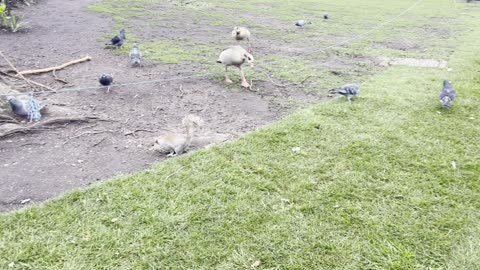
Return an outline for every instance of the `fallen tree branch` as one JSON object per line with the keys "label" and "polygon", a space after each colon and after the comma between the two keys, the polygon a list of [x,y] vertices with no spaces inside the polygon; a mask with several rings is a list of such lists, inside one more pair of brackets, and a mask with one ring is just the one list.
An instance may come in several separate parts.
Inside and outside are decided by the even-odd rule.
{"label": "fallen tree branch", "polygon": [[3,138],[13,134],[20,133],[27,133],[50,130],[56,127],[51,125],[62,124],[67,124],[73,122],[88,122],[93,121],[104,120],[97,117],[87,116],[82,116],[80,117],[53,118],[42,122],[36,123],[32,125],[26,126],[22,126],[8,130],[0,134],[0,138]]}
{"label": "fallen tree branch", "polygon": [[18,72],[17,73],[19,76],[26,75],[36,74],[49,72],[62,69],[71,65],[91,60],[91,56],[87,56],[80,59],[70,61],[59,66],[52,67],[40,69],[33,70],[29,70]]}
{"label": "fallen tree branch", "polygon": [[0,51],[0,55],[10,66],[17,74],[17,76],[18,76],[22,79],[29,85],[33,88],[36,88],[32,85],[34,85],[45,88],[51,91],[55,92],[55,90],[49,87],[34,81],[28,79],[21,74],[20,74],[18,70],[6,57],[3,53],[3,52]]}

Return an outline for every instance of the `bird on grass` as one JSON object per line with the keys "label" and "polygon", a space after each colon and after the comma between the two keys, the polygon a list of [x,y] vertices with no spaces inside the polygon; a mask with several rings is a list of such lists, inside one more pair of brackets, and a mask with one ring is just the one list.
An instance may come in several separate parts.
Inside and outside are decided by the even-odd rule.
{"label": "bird on grass", "polygon": [[339,88],[335,88],[330,90],[329,92],[333,94],[339,94],[345,96],[350,103],[352,98],[352,97],[357,96],[360,91],[360,86],[356,84],[345,84]]}
{"label": "bird on grass", "polygon": [[325,19],[329,19],[329,16],[327,12],[324,12],[323,15],[324,20]]}
{"label": "bird on grass", "polygon": [[119,33],[114,37],[111,39],[111,43],[108,43],[105,45],[109,45],[116,46],[116,48],[120,48],[124,43],[126,39],[125,33],[125,29],[121,29]]}
{"label": "bird on grass", "polygon": [[129,55],[131,62],[132,65],[138,65],[140,64],[142,59],[142,55],[139,49],[137,44],[134,44],[132,49],[129,54]]}
{"label": "bird on grass", "polygon": [[113,82],[113,78],[112,75],[104,74],[103,73],[99,79],[100,84],[103,86],[107,87],[107,94],[110,90],[111,86]]}
{"label": "bird on grass", "polygon": [[456,92],[451,85],[449,81],[450,80],[445,79],[443,83],[443,87],[440,94],[439,99],[440,102],[442,107],[447,109],[450,108],[450,107],[453,102],[455,98]]}
{"label": "bird on grass", "polygon": [[312,24],[312,22],[305,20],[300,20],[296,22],[295,25],[301,28],[302,28],[307,25],[310,24]]}
{"label": "bird on grass", "polygon": [[35,121],[39,121],[41,117],[40,109],[41,111],[45,105],[40,106],[38,102],[32,96],[22,95],[16,96],[18,97],[12,96],[7,96],[7,100],[11,107],[13,112],[18,116],[25,118],[30,122]]}

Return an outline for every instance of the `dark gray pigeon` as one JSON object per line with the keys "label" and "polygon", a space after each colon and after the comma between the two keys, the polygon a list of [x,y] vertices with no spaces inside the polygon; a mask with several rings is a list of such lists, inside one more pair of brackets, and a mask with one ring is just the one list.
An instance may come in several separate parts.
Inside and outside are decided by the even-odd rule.
{"label": "dark gray pigeon", "polygon": [[333,94],[339,94],[344,96],[347,97],[348,101],[351,102],[352,97],[356,96],[360,91],[360,86],[356,84],[346,84],[339,88],[330,89],[332,90],[328,91]]}
{"label": "dark gray pigeon", "polygon": [[131,62],[132,65],[138,65],[140,64],[142,59],[142,55],[137,45],[138,44],[134,44],[134,45],[132,49],[129,54],[129,55]]}
{"label": "dark gray pigeon", "polygon": [[117,47],[117,48],[121,47],[124,43],[126,39],[125,32],[124,28],[123,30],[122,28],[119,33],[114,37],[111,39],[111,43],[106,45],[112,45]]}
{"label": "dark gray pigeon", "polygon": [[111,86],[113,82],[113,76],[111,75],[106,74],[102,74],[100,78],[99,79],[100,84],[103,86],[107,87],[107,94],[110,90]]}
{"label": "dark gray pigeon", "polygon": [[295,25],[302,28],[306,25],[311,24],[312,24],[312,22],[305,20],[300,20],[296,22]]}
{"label": "dark gray pigeon", "polygon": [[440,94],[439,99],[442,107],[445,108],[450,108],[451,104],[452,104],[455,98],[456,92],[452,87],[450,83],[446,78],[443,83],[443,87]]}
{"label": "dark gray pigeon", "polygon": [[8,101],[14,113],[19,116],[28,119],[30,122],[35,121],[39,121],[41,117],[40,110],[45,106],[40,106],[39,104],[33,97],[25,95],[21,95],[17,96],[11,96],[7,97],[7,101]]}

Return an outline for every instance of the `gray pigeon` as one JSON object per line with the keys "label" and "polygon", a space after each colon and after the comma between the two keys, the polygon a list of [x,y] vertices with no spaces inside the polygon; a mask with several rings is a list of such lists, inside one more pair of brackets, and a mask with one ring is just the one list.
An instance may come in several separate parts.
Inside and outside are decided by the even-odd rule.
{"label": "gray pigeon", "polygon": [[32,121],[39,121],[41,117],[40,110],[45,106],[40,106],[39,104],[33,97],[25,95],[20,95],[16,97],[14,96],[8,96],[7,99],[11,107],[13,112],[17,115],[27,119],[31,122]]}
{"label": "gray pigeon", "polygon": [[330,89],[332,90],[328,91],[333,94],[339,94],[344,96],[347,97],[348,101],[351,102],[351,98],[357,95],[360,91],[360,86],[356,84],[346,84],[339,88]]}
{"label": "gray pigeon", "polygon": [[442,107],[445,108],[450,108],[451,104],[452,104],[455,98],[456,92],[452,87],[450,83],[446,78],[443,83],[443,87],[440,94],[439,99]]}
{"label": "gray pigeon", "polygon": [[311,24],[312,24],[312,22],[305,20],[300,20],[296,22],[295,25],[302,28],[306,25]]}
{"label": "gray pigeon", "polygon": [[140,64],[142,59],[142,55],[139,49],[137,44],[134,44],[133,48],[132,49],[129,54],[129,55],[131,62],[132,65],[138,65]]}
{"label": "gray pigeon", "polygon": [[124,28],[123,30],[122,28],[119,33],[114,37],[111,39],[111,43],[107,43],[107,45],[112,45],[117,47],[117,48],[121,47],[124,43],[126,39],[125,32]]}

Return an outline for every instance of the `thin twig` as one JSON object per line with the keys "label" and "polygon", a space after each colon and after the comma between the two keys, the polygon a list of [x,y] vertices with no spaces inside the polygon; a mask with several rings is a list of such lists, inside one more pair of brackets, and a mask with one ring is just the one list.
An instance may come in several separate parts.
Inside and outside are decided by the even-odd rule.
{"label": "thin twig", "polygon": [[110,130],[103,130],[101,131],[88,131],[74,136],[69,138],[65,141],[64,140],[63,145],[67,144],[70,141],[77,138],[81,137],[85,135],[92,135],[105,133],[109,132],[110,133],[114,133],[114,131]]}
{"label": "thin twig", "polygon": [[91,146],[92,147],[96,147],[97,146],[105,140],[106,140],[107,136],[104,137],[100,140]]}
{"label": "thin twig", "polygon": [[261,67],[255,66],[259,68],[256,70],[258,70],[265,74],[269,80],[272,84],[278,87],[287,87],[295,85],[294,83],[290,84],[280,84],[275,82],[271,77],[265,70],[260,68]]}
{"label": "thin twig", "polygon": [[21,74],[20,74],[18,70],[6,57],[3,53],[3,52],[0,51],[0,56],[2,56],[2,57],[16,73],[17,75],[25,81],[32,87],[33,87],[32,83],[26,78]]}
{"label": "thin twig", "polygon": [[179,98],[182,99],[184,95],[183,86],[184,85],[180,84],[179,89],[179,90],[181,94]]}
{"label": "thin twig", "polygon": [[166,181],[172,176],[176,174],[185,168],[182,166],[174,172],[170,174],[165,177],[164,181]]}
{"label": "thin twig", "polygon": [[19,123],[19,121],[12,117],[7,115],[0,114],[0,121],[4,120],[2,121],[6,122],[4,121],[9,121],[11,123]]}
{"label": "thin twig", "polygon": [[74,134],[81,130],[85,129],[92,128],[98,125],[98,123],[95,123],[95,124],[87,126],[81,127],[73,131],[75,132],[73,132]]}
{"label": "thin twig", "polygon": [[66,86],[68,83],[68,82],[62,79],[58,78],[56,74],[56,70],[55,69],[52,71],[52,75],[54,76],[54,79],[60,82],[65,84]]}
{"label": "thin twig", "polygon": [[136,137],[135,134],[136,132],[140,132],[140,131],[153,133],[156,131],[145,129],[137,129],[129,132],[125,132],[124,135],[125,136],[133,135],[131,136]]}

